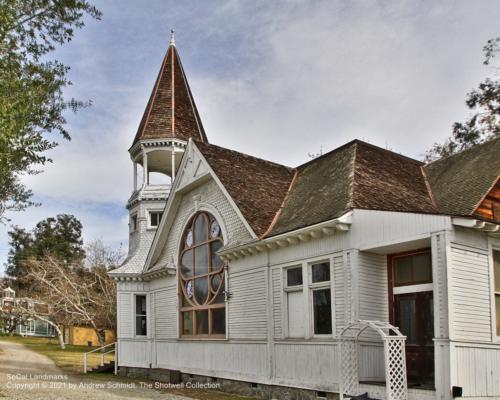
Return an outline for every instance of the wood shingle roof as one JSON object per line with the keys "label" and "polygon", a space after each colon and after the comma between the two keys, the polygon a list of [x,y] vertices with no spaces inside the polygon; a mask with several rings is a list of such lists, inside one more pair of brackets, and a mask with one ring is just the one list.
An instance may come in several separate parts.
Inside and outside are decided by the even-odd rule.
{"label": "wood shingle roof", "polygon": [[294,169],[206,143],[195,142],[198,147],[258,237],[270,237],[336,218],[355,208],[360,209],[387,211],[471,216],[479,203],[495,182],[500,172],[500,138],[488,144],[481,145],[448,158],[426,165],[421,162],[358,140],[353,141]]}
{"label": "wood shingle roof", "polygon": [[132,145],[143,139],[152,139],[175,138],[186,140],[192,138],[201,141],[208,142],[190,89],[175,45],[171,44],[168,49],[162,64],[157,78]]}

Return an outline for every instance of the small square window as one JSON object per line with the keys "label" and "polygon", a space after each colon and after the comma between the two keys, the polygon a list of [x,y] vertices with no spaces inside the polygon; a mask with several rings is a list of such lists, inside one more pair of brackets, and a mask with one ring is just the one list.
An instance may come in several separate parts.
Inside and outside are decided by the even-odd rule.
{"label": "small square window", "polygon": [[158,227],[162,217],[163,213],[164,212],[160,212],[154,211],[156,212],[150,212],[150,226],[153,227]]}
{"label": "small square window", "polygon": [[311,266],[312,272],[312,283],[330,281],[330,266],[329,262],[321,262],[323,263],[314,264]]}
{"label": "small square window", "polygon": [[290,287],[295,286],[299,286],[303,284],[302,271],[302,267],[300,266],[298,267],[289,268],[285,271],[287,271],[287,286]]}

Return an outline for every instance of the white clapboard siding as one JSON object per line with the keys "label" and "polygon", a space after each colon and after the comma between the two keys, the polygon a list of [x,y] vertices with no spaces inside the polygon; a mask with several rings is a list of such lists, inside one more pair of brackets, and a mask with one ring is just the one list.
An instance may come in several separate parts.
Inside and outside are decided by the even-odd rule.
{"label": "white clapboard siding", "polygon": [[133,327],[134,325],[132,319],[132,293],[118,293],[118,300],[119,308],[118,306],[119,314],[119,331],[120,337],[125,338],[133,336]]}
{"label": "white clapboard siding", "polygon": [[[389,321],[388,308],[388,291],[387,268],[386,256],[367,252],[358,252],[358,271],[359,309],[359,319],[365,320]],[[368,330],[361,336],[366,339],[380,340],[380,335],[376,332],[372,330]]]}
{"label": "white clapboard siding", "polygon": [[369,320],[388,321],[388,291],[387,268],[386,256],[367,252],[359,252],[358,257],[358,265],[359,303],[359,318],[363,320]]}
{"label": "white clapboard siding", "polygon": [[457,385],[463,387],[463,396],[465,397],[498,399],[500,392],[500,348],[484,348],[461,345],[456,347],[456,358],[457,362],[452,366],[456,371],[457,381]]}
{"label": "white clapboard siding", "polygon": [[342,328],[346,323],[346,310],[345,287],[345,275],[343,257],[342,255],[333,258],[334,287],[334,300],[335,318],[337,333],[338,334]]}
{"label": "white clapboard siding", "polygon": [[272,270],[272,294],[273,308],[274,330],[274,338],[281,338],[283,330],[282,325],[282,272],[281,268],[277,268]]}
{"label": "white clapboard siding", "polygon": [[260,269],[249,272],[234,274],[229,274],[229,291],[233,294],[228,304],[229,334],[230,338],[261,339],[266,339],[267,335],[267,297],[266,270]]}
{"label": "white clapboard siding", "polygon": [[488,258],[487,252],[483,250],[452,243],[451,248],[449,277],[450,281],[450,304],[453,339],[481,341],[491,341],[491,305]]}
{"label": "white clapboard siding", "polygon": [[176,287],[171,287],[154,293],[154,298],[155,332],[155,337],[160,339],[175,338],[177,337],[177,304]]}

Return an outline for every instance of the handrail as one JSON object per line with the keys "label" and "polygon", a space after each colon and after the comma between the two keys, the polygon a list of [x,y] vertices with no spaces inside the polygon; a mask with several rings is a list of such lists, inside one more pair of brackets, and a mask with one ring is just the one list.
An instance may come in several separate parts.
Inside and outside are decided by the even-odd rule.
{"label": "handrail", "polygon": [[[88,359],[88,355],[95,352],[100,351],[101,351],[100,358],[100,366],[104,366],[104,356],[107,354],[114,352],[115,354],[114,374],[116,375],[117,373],[118,359],[118,353],[117,342],[112,343],[92,350],[84,353],[84,373],[87,373]],[[114,348],[105,352],[103,350],[108,347],[111,347],[109,346],[114,346]]]}

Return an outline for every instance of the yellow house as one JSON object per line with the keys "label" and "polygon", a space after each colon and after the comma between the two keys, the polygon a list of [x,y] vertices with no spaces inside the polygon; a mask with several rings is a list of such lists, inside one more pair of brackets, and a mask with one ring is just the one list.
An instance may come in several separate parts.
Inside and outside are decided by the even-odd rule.
{"label": "yellow house", "polygon": [[[95,331],[95,330],[89,327],[79,326],[65,326],[63,329],[64,342],[71,345],[94,346],[99,346],[99,340]],[[105,344],[107,345],[112,343],[116,341],[116,337],[114,331],[107,329],[105,331]]]}

